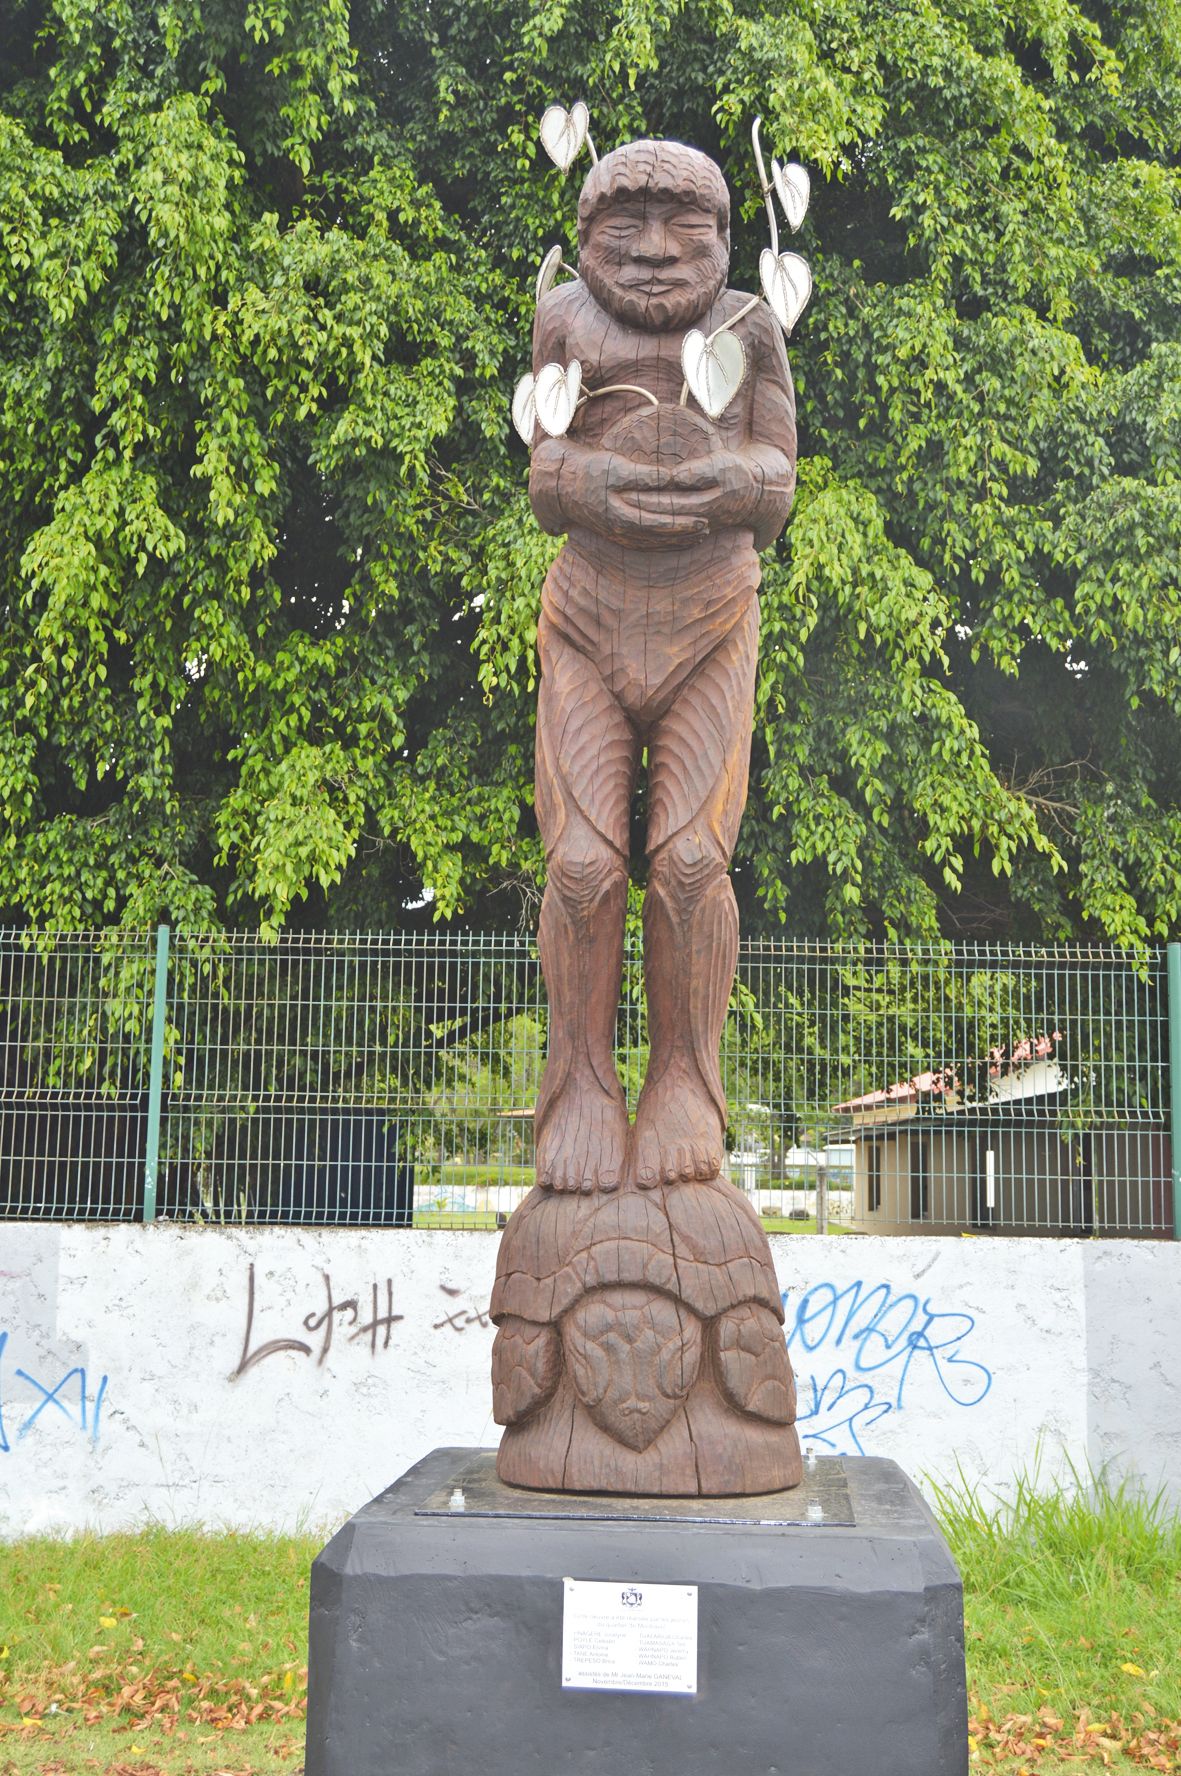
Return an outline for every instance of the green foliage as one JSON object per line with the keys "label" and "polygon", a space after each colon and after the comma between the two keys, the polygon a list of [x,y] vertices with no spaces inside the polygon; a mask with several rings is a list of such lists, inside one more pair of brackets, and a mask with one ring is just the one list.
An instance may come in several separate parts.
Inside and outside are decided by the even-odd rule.
{"label": "green foliage", "polygon": [[0,913],[51,925],[125,922],[402,924],[425,887],[435,914],[504,925],[531,902],[541,861],[529,811],[536,599],[553,544],[532,523],[506,401],[527,356],[532,270],[555,238],[574,254],[574,190],[539,155],[535,118],[549,99],[587,97],[600,150],[645,131],[692,140],[721,159],[737,198],[734,281],[750,288],[764,232],[747,133],[760,111],[767,143],[811,167],[815,197],[800,243],[816,271],[816,294],[791,349],[800,395],[802,468],[795,518],[767,568],[752,794],[737,861],[748,920],[785,918],[796,932],[1107,937],[1143,945],[1181,921],[1181,585],[1181,13],[1176,0],[1099,9],[1065,0],[811,0],[788,15],[768,0],[444,1],[430,8],[369,0],[165,0],[149,10],[124,0],[15,0],[0,92]]}
{"label": "green foliage", "polygon": [[[985,1703],[980,1722],[992,1713],[1036,1718],[1048,1705],[1071,1724],[1084,1708],[1096,1719],[1132,1723],[1115,1734],[1119,1740],[1144,1721],[1175,1724],[1181,1674],[1181,1599],[1176,1582],[1181,1565],[1181,1522],[1161,1496],[1149,1497],[1126,1483],[1071,1472],[1062,1483],[1051,1483],[1035,1466],[1031,1473],[1019,1476],[1007,1500],[990,1499],[963,1479],[946,1485],[925,1483],[963,1578],[969,1668],[978,1697]],[[1078,1756],[1077,1744],[1061,1748]]]}

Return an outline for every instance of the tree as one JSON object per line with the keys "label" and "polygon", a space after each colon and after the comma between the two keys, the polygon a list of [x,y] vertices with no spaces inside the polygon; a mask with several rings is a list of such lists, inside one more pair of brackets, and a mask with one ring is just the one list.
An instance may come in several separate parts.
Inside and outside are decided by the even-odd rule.
{"label": "tree", "polygon": [[0,908],[40,923],[185,922],[393,924],[438,914],[506,925],[541,868],[529,807],[534,610],[551,543],[532,524],[507,397],[527,358],[533,269],[554,239],[574,257],[574,189],[539,154],[535,121],[547,101],[585,96],[600,149],[649,131],[688,139],[720,158],[735,194],[734,282],[752,288],[764,227],[747,134],[758,111],[767,143],[811,168],[815,196],[802,238],[817,292],[790,348],[800,393],[802,466],[795,516],[766,572],[759,719],[737,878],[748,919],[836,933],[1162,936],[1180,919],[1181,480],[1181,26],[1176,0],[1100,7],[1046,0],[811,0],[788,15],[767,0],[433,1],[430,7],[365,0],[164,0],[149,12],[127,0],[12,0],[0,105]]}

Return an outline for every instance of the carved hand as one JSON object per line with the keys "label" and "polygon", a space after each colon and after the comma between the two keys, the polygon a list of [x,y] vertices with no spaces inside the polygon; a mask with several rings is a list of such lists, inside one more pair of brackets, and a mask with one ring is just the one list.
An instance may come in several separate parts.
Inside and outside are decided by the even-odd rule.
{"label": "carved hand", "polygon": [[709,526],[706,514],[695,509],[695,497],[673,489],[669,471],[634,463],[619,454],[563,439],[543,441],[534,450],[530,478],[530,497],[536,517],[545,529],[558,535],[572,527],[586,528],[614,541],[652,543],[703,534]]}
{"label": "carved hand", "polygon": [[719,449],[705,457],[686,462],[667,472],[667,485],[679,508],[705,518],[711,530],[745,526],[751,524],[763,490],[764,480],[756,462],[744,454]]}

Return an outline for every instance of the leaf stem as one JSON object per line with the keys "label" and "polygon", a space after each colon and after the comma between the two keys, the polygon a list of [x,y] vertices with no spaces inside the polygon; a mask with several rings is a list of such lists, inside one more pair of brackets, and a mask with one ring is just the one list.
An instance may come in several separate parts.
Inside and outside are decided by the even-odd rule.
{"label": "leaf stem", "polygon": [[762,115],[756,117],[752,126],[752,143],[761,189],[768,214],[772,251],[778,258],[779,249],[778,228],[770,182],[763,157],[759,136]]}
{"label": "leaf stem", "polygon": [[709,344],[721,334],[734,328],[738,322],[754,309],[762,299],[760,295],[756,294],[745,303],[742,308],[708,335],[706,343]]}
{"label": "leaf stem", "polygon": [[657,397],[647,389],[637,385],[623,384],[607,385],[598,389],[585,391],[579,406],[590,400],[615,393],[630,392],[643,396],[655,407],[659,407],[660,403]]}

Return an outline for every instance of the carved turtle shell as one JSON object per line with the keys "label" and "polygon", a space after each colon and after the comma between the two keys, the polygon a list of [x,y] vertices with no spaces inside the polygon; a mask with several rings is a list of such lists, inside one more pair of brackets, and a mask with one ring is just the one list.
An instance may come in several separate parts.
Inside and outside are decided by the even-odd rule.
{"label": "carved turtle shell", "polygon": [[514,1213],[502,1237],[490,1313],[497,1324],[510,1315],[539,1324],[553,1323],[589,1291],[623,1285],[647,1286],[679,1300],[706,1321],[747,1301],[765,1305],[783,1322],[782,1305],[766,1235],[755,1211],[740,1191],[722,1180],[643,1191],[629,1189],[604,1197],[533,1190]]}

